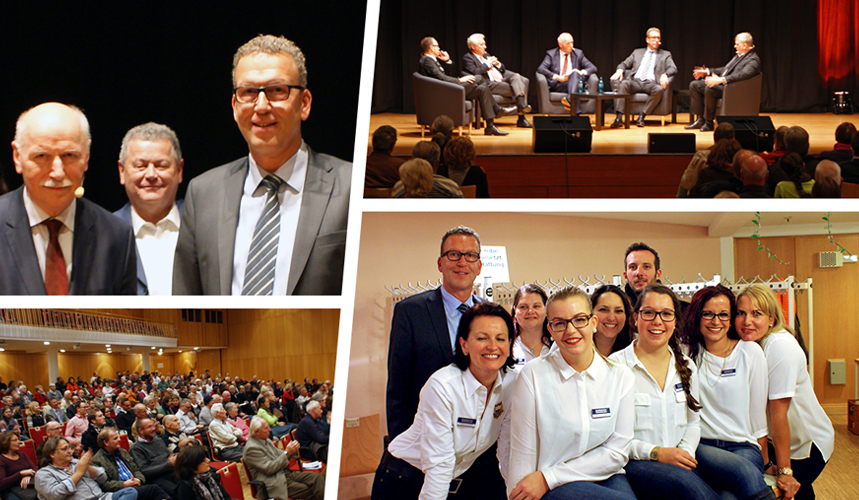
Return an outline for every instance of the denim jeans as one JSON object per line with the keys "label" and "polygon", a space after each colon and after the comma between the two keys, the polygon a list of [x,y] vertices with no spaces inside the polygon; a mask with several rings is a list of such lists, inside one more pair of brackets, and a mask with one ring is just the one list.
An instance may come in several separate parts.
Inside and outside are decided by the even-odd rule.
{"label": "denim jeans", "polygon": [[750,443],[740,443],[706,439],[701,439],[696,452],[696,457],[698,461],[698,472],[704,481],[717,491],[726,490],[739,499],[750,497],[768,488],[763,477],[763,458],[759,449]]}
{"label": "denim jeans", "polygon": [[112,493],[111,500],[136,500],[138,496],[137,490],[129,487],[130,488],[124,488]]}
{"label": "denim jeans", "polygon": [[602,481],[576,481],[559,486],[546,493],[542,498],[546,500],[636,500],[635,495],[627,480],[625,474],[615,474],[614,476]]}
{"label": "denim jeans", "polygon": [[676,500],[720,500],[720,496],[701,478],[695,469],[689,470],[679,466],[655,461],[641,460],[630,460],[625,469],[627,478],[638,500],[658,500],[669,498]]}

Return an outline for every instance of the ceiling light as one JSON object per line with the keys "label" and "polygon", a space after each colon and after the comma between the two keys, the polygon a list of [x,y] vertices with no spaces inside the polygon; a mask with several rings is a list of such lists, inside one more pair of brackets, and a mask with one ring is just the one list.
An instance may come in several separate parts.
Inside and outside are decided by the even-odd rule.
{"label": "ceiling light", "polygon": [[0,348],[0,352],[5,352],[5,348]]}
{"label": "ceiling light", "polygon": [[199,347],[194,347],[194,350],[197,351],[199,350]]}
{"label": "ceiling light", "polygon": [[44,341],[43,344],[46,345],[50,345],[50,342],[48,341]]}
{"label": "ceiling light", "polygon": [[111,344],[106,344],[105,346],[106,348],[110,348],[111,346]]}
{"label": "ceiling light", "polygon": [[152,348],[151,346],[151,350],[155,350],[157,348],[153,346]]}
{"label": "ceiling light", "polygon": [[58,352],[64,353],[67,351],[64,349],[60,349],[60,351]]}

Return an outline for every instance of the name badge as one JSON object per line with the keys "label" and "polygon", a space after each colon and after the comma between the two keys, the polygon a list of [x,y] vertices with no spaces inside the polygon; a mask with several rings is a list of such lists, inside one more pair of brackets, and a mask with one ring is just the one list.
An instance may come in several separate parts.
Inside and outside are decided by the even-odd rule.
{"label": "name badge", "polygon": [[591,409],[591,413],[592,419],[605,418],[610,417],[611,413],[610,408],[595,408]]}
{"label": "name badge", "polygon": [[504,410],[503,402],[499,402],[494,406],[494,410],[493,415],[494,419],[497,419],[503,414]]}
{"label": "name badge", "polygon": [[736,371],[735,367],[730,369],[723,369],[721,372],[721,377],[731,377],[736,375]]}
{"label": "name badge", "polygon": [[683,387],[682,383],[676,383],[674,387],[675,392],[683,392]]}
{"label": "name badge", "polygon": [[516,361],[518,365],[524,365],[526,361],[525,362],[525,358],[516,358]]}
{"label": "name badge", "polygon": [[477,419],[471,418],[470,418],[461,417],[457,418],[457,426],[462,427],[475,427],[477,422]]}

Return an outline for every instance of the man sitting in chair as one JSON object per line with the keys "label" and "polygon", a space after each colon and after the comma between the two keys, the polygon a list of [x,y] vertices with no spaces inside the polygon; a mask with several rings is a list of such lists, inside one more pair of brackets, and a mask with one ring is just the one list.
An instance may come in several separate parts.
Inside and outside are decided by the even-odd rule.
{"label": "man sitting in chair", "polygon": [[[622,80],[618,89],[620,93],[647,93],[649,96],[638,117],[637,124],[640,128],[645,125],[644,118],[654,110],[659,103],[663,95],[663,89],[667,88],[670,78],[676,74],[677,69],[670,52],[659,48],[661,41],[661,33],[658,28],[652,27],[646,33],[646,48],[635,49],[623,62],[619,64],[615,73],[611,76],[611,80]],[[620,128],[623,124],[626,103],[625,99],[617,99],[616,104],[616,120],[611,124],[611,128]],[[624,79],[624,72],[628,70],[629,72]]]}
{"label": "man sitting in chair", "polygon": [[[570,33],[565,32],[558,36],[558,47],[548,50],[542,62],[536,71],[546,77],[550,91],[561,92],[569,94],[577,93],[580,80],[588,79],[590,85],[596,80],[597,67],[587,59],[582,50],[574,48],[574,39]],[[565,98],[561,100],[565,108],[570,108],[569,100]],[[576,115],[581,113],[581,102],[577,101]]]}
{"label": "man sitting in chair", "polygon": [[463,56],[463,72],[472,75],[483,75],[491,94],[515,98],[518,115],[517,127],[529,128],[533,126],[525,119],[525,114],[531,112],[531,106],[527,105],[526,82],[520,74],[506,69],[505,65],[499,61],[497,57],[489,55],[486,51],[486,44],[484,35],[480,33],[475,33],[468,37],[467,42],[470,51]]}

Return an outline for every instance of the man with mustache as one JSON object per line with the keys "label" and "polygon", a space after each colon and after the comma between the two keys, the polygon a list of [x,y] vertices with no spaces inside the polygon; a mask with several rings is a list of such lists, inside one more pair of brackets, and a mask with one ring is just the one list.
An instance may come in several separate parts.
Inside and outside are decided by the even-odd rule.
{"label": "man with mustache", "polygon": [[78,108],[60,103],[43,103],[24,112],[17,121],[15,137],[12,143],[14,164],[17,172],[23,176],[23,186],[0,198],[0,295],[115,295],[136,293],[136,249],[131,227],[100,207],[82,198],[83,191],[81,187],[88,164],[91,139],[87,118]]}

